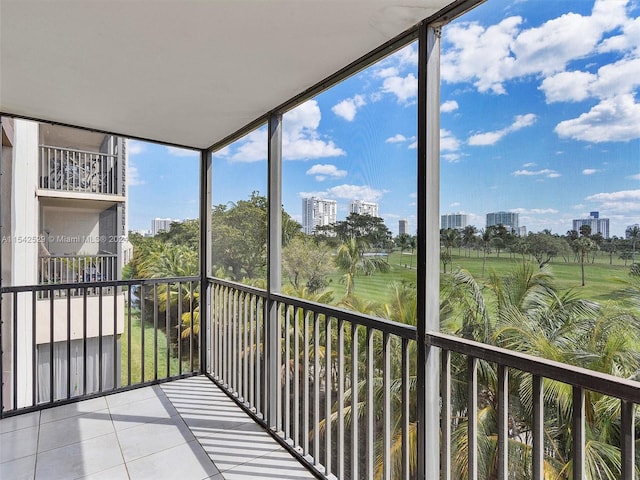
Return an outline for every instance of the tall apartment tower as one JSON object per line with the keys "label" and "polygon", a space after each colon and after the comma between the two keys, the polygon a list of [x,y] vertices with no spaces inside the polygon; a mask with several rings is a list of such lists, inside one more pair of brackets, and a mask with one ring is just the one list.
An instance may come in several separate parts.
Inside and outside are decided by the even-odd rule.
{"label": "tall apartment tower", "polygon": [[362,215],[369,215],[374,217],[378,217],[378,204],[374,202],[367,202],[363,200],[354,200],[350,205],[350,213],[356,213]]}
{"label": "tall apartment tower", "polygon": [[[122,267],[133,251],[127,237],[126,139],[119,137],[43,123],[2,117],[2,174],[0,178],[2,225],[2,286],[76,283],[119,280]],[[11,388],[6,382],[15,380],[18,393],[17,405],[33,397],[58,399],[84,391],[97,391],[98,363],[102,363],[103,389],[111,389],[120,377],[120,338],[124,322],[125,295],[121,290],[105,288],[99,298],[94,288],[84,294],[82,289],[70,289],[50,297],[46,290],[36,296],[3,297],[1,318],[11,318],[10,312],[27,312],[24,318],[18,318],[15,323],[5,322],[3,334],[17,338],[15,350],[3,348],[2,359],[4,388]],[[20,365],[21,374],[15,378],[5,373],[14,366],[13,361]],[[39,385],[49,385],[51,371],[57,372],[53,379],[54,391],[50,392]],[[68,365],[67,335],[71,336],[72,365]],[[31,309],[40,321],[37,326],[32,324]],[[99,327],[101,317],[112,319]],[[102,327],[102,341],[98,340],[98,329]],[[73,380],[58,372],[70,372]],[[67,380],[74,390],[67,393]],[[92,312],[83,320],[83,311]],[[83,373],[83,364],[92,370]]]}
{"label": "tall apartment tower", "polygon": [[171,223],[175,221],[175,220],[168,218],[154,218],[152,221],[151,230],[151,234],[154,236],[159,233],[163,231],[167,231],[170,229]]}
{"label": "tall apartment tower", "polygon": [[591,230],[591,234],[600,233],[605,239],[609,239],[609,218],[599,218],[599,212],[595,211],[590,213],[589,218],[577,219],[572,220],[572,229],[579,232],[581,227],[584,225],[590,226]]}
{"label": "tall apartment tower", "polygon": [[519,214],[514,212],[499,211],[499,212],[486,213],[486,227],[501,225],[503,225],[506,229],[515,233],[520,233],[519,224]]}
{"label": "tall apartment tower", "polygon": [[310,235],[315,233],[316,227],[326,226],[336,223],[337,203],[335,200],[328,200],[315,197],[302,198],[302,220],[303,232]]}
{"label": "tall apartment tower", "polygon": [[468,215],[459,213],[454,213],[448,214],[441,215],[441,229],[464,229],[468,224]]}
{"label": "tall apartment tower", "polygon": [[400,235],[405,234],[409,234],[408,229],[408,221],[405,219],[401,219],[398,223],[398,234]]}

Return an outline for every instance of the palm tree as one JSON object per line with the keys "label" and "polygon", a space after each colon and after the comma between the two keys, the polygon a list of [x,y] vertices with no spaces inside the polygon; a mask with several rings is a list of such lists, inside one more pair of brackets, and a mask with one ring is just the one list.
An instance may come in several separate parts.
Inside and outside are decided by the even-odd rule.
{"label": "palm tree", "polygon": [[589,252],[594,251],[598,248],[596,243],[592,240],[586,236],[582,236],[572,242],[575,250],[579,255],[581,267],[581,286],[585,287],[585,280],[584,265],[585,257],[587,257]]}
{"label": "palm tree", "polygon": [[351,238],[339,246],[335,260],[336,267],[344,273],[343,278],[346,288],[345,297],[350,297],[355,289],[355,277],[359,272],[369,276],[376,271],[385,272],[389,271],[389,264],[380,257],[372,256],[366,256],[365,251],[367,244],[362,240]]}

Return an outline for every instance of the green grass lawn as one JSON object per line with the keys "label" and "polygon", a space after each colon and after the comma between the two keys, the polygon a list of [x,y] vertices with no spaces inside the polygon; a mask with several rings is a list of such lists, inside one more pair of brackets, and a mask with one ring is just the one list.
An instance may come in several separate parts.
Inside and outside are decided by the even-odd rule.
{"label": "green grass lawn", "polygon": [[[625,266],[622,260],[613,257],[613,265],[609,264],[609,256],[600,252],[593,263],[585,263],[585,286],[581,287],[581,273],[580,264],[572,261],[566,263],[561,259],[556,259],[549,265],[559,288],[563,290],[574,289],[584,298],[600,302],[611,300],[622,300],[618,279],[624,279],[628,276],[629,266]],[[386,273],[376,273],[370,276],[358,275],[355,279],[355,293],[364,299],[381,303],[391,300],[390,283],[398,281],[416,282],[415,253],[412,260],[411,255],[406,252],[402,255],[396,251],[389,256],[390,271]],[[457,249],[452,253],[452,263],[447,266],[447,271],[460,267],[469,270],[480,284],[488,282],[491,273],[494,272],[500,276],[505,276],[523,259],[519,256],[511,256],[507,253],[502,252],[499,257],[494,253],[487,256],[484,275],[482,273],[483,258],[472,251],[469,257],[463,249],[459,255]],[[334,293],[334,303],[338,303],[343,298],[345,289],[341,274],[337,273],[328,276],[329,288]],[[442,273],[442,262],[439,269]]]}
{"label": "green grass lawn", "polygon": [[[154,337],[153,326],[145,325],[144,332],[144,360],[142,356],[142,331],[139,310],[131,310],[131,339],[129,339],[126,326],[121,337],[122,359],[122,368],[121,381],[123,386],[129,384],[127,368],[129,343],[131,344],[131,384],[153,381],[156,377],[156,370],[154,356]],[[166,336],[163,331],[158,330],[157,339],[157,378],[165,378],[167,371],[167,343]],[[178,359],[170,356],[169,360],[170,374],[177,375],[179,370]],[[144,380],[142,380],[142,367],[144,363]],[[128,311],[125,311],[125,326],[127,319]]]}

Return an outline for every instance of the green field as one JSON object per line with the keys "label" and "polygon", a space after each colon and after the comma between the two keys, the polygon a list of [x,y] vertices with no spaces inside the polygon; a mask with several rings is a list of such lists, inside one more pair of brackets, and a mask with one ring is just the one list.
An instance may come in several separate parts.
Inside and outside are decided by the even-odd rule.
{"label": "green field", "polygon": [[[154,331],[153,326],[145,325],[144,332],[144,360],[142,354],[142,331],[139,310],[132,310],[131,315],[131,339],[128,338],[128,330],[126,327],[121,337],[122,361],[123,367],[128,365],[128,356],[129,342],[131,345],[131,384],[141,383],[142,377],[142,366],[144,363],[144,382],[151,381],[156,378],[156,369],[154,355]],[[163,331],[158,330],[157,335],[157,378],[165,378],[167,370],[167,354],[166,337]],[[178,359],[171,356],[169,360],[170,364],[170,374],[176,375],[179,369],[178,364]],[[122,385],[129,385],[127,368],[123,368],[121,378]],[[125,312],[125,318],[127,318],[127,312]]]}
{"label": "green field", "polygon": [[[595,257],[595,263],[585,263],[585,286],[581,287],[581,273],[580,264],[573,261],[566,263],[561,259],[555,259],[549,266],[560,290],[573,289],[579,292],[585,298],[600,302],[611,300],[621,300],[619,279],[624,279],[628,276],[629,266],[625,267],[622,260],[613,257],[612,266],[608,255],[601,253]],[[355,280],[355,293],[363,299],[382,303],[390,299],[389,285],[396,281],[416,282],[415,257],[407,253],[394,252],[389,256],[390,271],[386,273],[376,273],[370,276],[358,275]],[[503,277],[513,270],[514,266],[523,261],[521,256],[512,257],[507,253],[502,252],[499,257],[494,253],[487,256],[483,277],[483,258],[474,252],[468,257],[464,249],[458,254],[457,248],[452,254],[452,263],[447,266],[447,272],[459,267],[469,270],[480,284],[488,283],[491,272]],[[328,277],[329,287],[334,293],[334,302],[338,303],[344,295],[344,285],[338,272]],[[442,262],[439,269],[442,273]]]}

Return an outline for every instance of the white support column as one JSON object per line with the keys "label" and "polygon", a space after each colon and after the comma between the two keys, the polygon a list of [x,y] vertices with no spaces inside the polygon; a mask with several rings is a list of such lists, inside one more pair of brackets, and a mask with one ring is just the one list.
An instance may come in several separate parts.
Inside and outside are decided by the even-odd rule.
{"label": "white support column", "polygon": [[439,153],[439,139],[440,29],[423,23],[419,31],[418,93],[418,187],[418,263],[417,267],[418,305],[417,333],[418,349],[418,381],[417,385],[418,425],[418,479],[437,479],[440,473],[439,456],[439,399],[440,381],[439,350],[432,347],[427,349],[424,344],[426,331],[439,331]]}
{"label": "white support column", "polygon": [[268,313],[266,335],[267,396],[268,404],[266,410],[268,424],[273,428],[277,426],[277,414],[279,371],[278,360],[279,337],[278,324],[278,312],[276,306],[270,298],[271,293],[279,292],[281,287],[282,199],[282,114],[271,114],[269,118],[268,129],[268,229],[267,255],[267,273]]}

